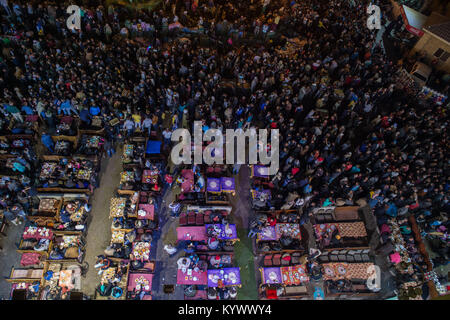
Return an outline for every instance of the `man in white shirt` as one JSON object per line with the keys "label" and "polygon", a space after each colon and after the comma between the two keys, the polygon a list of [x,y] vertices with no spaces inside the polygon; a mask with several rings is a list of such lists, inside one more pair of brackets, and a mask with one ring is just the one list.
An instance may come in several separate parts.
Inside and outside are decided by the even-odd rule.
{"label": "man in white shirt", "polygon": [[129,136],[133,133],[135,125],[134,121],[129,117],[129,119],[128,117],[124,123],[123,127],[124,131],[125,129],[127,133],[127,136]]}
{"label": "man in white shirt", "polygon": [[151,133],[152,120],[150,116],[150,115],[147,114],[145,118],[142,123],[143,130],[148,132],[149,137]]}
{"label": "man in white shirt", "polygon": [[166,146],[170,146],[171,144],[171,140],[172,132],[166,128],[162,133],[164,139],[164,143]]}

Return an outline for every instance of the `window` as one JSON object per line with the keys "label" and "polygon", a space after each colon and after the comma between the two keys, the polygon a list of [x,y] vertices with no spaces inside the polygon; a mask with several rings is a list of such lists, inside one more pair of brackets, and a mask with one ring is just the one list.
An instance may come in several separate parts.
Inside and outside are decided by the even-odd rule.
{"label": "window", "polygon": [[434,53],[435,58],[436,57],[440,57],[444,52],[444,50],[440,48]]}

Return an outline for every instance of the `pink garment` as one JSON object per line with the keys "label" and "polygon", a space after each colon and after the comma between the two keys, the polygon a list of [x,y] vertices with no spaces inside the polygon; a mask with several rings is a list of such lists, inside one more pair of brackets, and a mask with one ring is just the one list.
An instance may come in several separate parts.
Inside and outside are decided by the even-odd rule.
{"label": "pink garment", "polygon": [[387,224],[383,224],[381,227],[381,233],[390,233],[391,231],[388,225]]}
{"label": "pink garment", "polygon": [[391,262],[397,264],[401,262],[401,257],[399,253],[397,252],[396,252],[392,254],[391,253],[390,258]]}

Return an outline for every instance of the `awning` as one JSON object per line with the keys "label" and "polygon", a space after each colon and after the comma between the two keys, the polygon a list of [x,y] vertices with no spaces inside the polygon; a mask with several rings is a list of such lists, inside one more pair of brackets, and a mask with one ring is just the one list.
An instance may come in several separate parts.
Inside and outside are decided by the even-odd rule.
{"label": "awning", "polygon": [[428,17],[419,12],[413,9],[406,6],[407,5],[402,5],[401,8],[401,13],[407,30],[413,34],[419,37],[421,37],[424,33],[422,29]]}

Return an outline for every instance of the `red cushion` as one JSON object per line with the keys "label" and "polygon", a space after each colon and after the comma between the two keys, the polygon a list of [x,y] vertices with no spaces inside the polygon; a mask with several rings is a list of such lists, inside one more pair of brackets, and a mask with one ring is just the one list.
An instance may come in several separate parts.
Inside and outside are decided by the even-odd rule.
{"label": "red cushion", "polygon": [[266,295],[268,299],[276,299],[278,298],[277,294],[277,290],[273,289],[266,289]]}

